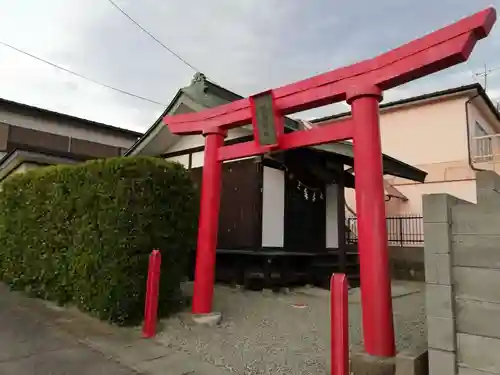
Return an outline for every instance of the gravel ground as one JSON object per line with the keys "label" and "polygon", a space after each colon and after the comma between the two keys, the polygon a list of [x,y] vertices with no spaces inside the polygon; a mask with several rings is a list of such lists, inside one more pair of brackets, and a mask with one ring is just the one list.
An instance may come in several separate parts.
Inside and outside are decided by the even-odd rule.
{"label": "gravel ground", "polygon": [[[217,285],[215,293],[214,310],[223,312],[223,321],[219,327],[196,326],[192,323],[188,316],[182,315],[163,321],[162,332],[156,337],[159,341],[174,348],[192,353],[215,365],[240,375],[287,374],[316,375],[329,373],[329,304],[328,291],[312,288],[304,288],[285,294],[280,294],[246,291]],[[393,301],[398,351],[426,347],[425,307],[424,302],[425,295],[424,285],[419,283],[400,283],[393,287]],[[358,345],[361,341],[361,306],[359,302],[359,290],[355,289],[350,292],[349,314],[350,320],[350,345]]]}

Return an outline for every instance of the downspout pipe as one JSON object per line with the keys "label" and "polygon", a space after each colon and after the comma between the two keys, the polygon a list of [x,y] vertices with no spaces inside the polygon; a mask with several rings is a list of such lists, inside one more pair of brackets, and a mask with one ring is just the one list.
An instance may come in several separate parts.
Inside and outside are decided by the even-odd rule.
{"label": "downspout pipe", "polygon": [[471,153],[471,136],[469,120],[469,105],[473,100],[479,96],[481,96],[480,95],[479,91],[478,93],[465,102],[466,127],[467,140],[468,152],[468,163],[470,167],[472,170],[477,172],[479,171],[483,171],[483,169],[476,168],[473,164]]}

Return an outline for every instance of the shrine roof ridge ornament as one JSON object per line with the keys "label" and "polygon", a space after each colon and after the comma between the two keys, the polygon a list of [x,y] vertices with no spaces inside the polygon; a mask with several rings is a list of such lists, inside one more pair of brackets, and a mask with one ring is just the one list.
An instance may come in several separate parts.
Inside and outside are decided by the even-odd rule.
{"label": "shrine roof ridge ornament", "polygon": [[[382,90],[393,88],[415,79],[431,74],[466,61],[478,40],[485,38],[490,32],[496,20],[496,10],[491,7],[484,10],[371,59],[366,60],[272,90],[276,106],[281,115],[285,115],[345,100],[347,91],[355,87],[368,84],[377,86]],[[237,101],[194,113],[166,116],[163,120],[173,134],[183,135],[200,134],[207,128],[219,128],[229,129],[248,124],[252,118],[251,104],[248,97]]]}
{"label": "shrine roof ridge ornament", "polygon": [[196,72],[193,77],[191,83],[194,84],[192,83],[202,82],[206,81],[206,77],[203,73],[199,72]]}

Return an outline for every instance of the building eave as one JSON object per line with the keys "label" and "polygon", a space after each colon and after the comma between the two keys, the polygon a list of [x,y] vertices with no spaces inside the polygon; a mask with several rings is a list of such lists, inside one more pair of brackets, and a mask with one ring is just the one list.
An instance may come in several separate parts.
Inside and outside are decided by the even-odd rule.
{"label": "building eave", "polygon": [[[424,183],[428,173],[385,154],[382,154],[383,164],[383,174],[404,178],[412,181]],[[310,147],[315,150],[343,156],[345,159],[345,164],[352,166],[354,165],[354,152],[353,145],[348,142],[336,142],[322,145]]]}
{"label": "building eave", "polygon": [[[500,121],[500,115],[493,103],[486,93],[483,87],[479,83],[471,84],[434,92],[412,97],[381,104],[379,109],[382,111],[391,109],[402,106],[413,105],[430,100],[442,98],[459,94],[463,94],[465,95],[469,92],[479,94],[485,102],[496,118]],[[320,123],[333,120],[351,116],[351,111],[346,111],[340,113],[311,120],[308,122],[315,123]]]}
{"label": "building eave", "polygon": [[484,101],[486,105],[491,112],[497,120],[498,121],[500,122],[500,112],[497,111],[496,107],[487,94],[484,88],[479,84],[477,84],[477,93]]}
{"label": "building eave", "polygon": [[27,110],[33,113],[39,114],[43,116],[50,116],[59,118],[64,120],[68,120],[77,121],[78,123],[102,130],[107,130],[111,132],[118,133],[135,137],[140,137],[142,133],[134,131],[127,129],[117,127],[112,125],[101,123],[87,119],[46,109],[2,98],[0,98],[0,106],[4,105],[22,110]]}
{"label": "building eave", "polygon": [[145,142],[154,132],[158,126],[163,125],[162,122],[163,118],[171,111],[173,107],[179,99],[183,94],[183,90],[179,89],[174,97],[166,108],[160,116],[136,142],[124,153],[124,156],[130,156],[130,154],[136,150],[138,146]]}
{"label": "building eave", "polygon": [[24,163],[30,163],[37,164],[42,166],[60,164],[76,164],[90,159],[90,157],[61,152],[31,148],[25,148],[21,149],[15,149],[4,156],[0,161],[0,181],[3,181],[7,177],[19,166]]}

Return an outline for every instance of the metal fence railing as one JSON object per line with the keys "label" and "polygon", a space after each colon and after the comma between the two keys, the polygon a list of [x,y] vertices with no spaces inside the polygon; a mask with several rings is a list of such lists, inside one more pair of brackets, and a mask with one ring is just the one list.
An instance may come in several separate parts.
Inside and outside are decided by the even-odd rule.
{"label": "metal fence railing", "polygon": [[480,162],[489,161],[494,159],[497,154],[498,156],[500,149],[499,137],[498,133],[493,135],[483,136],[474,138],[473,147],[471,151],[473,161]]}
{"label": "metal fence railing", "polygon": [[[388,244],[392,246],[400,246],[423,245],[424,239],[424,233],[423,216],[404,215],[406,216],[402,216],[390,217],[386,218],[388,239]],[[357,231],[357,217],[346,218],[346,240],[348,244],[352,244],[357,243],[358,238]]]}

